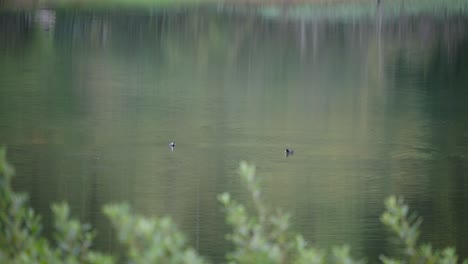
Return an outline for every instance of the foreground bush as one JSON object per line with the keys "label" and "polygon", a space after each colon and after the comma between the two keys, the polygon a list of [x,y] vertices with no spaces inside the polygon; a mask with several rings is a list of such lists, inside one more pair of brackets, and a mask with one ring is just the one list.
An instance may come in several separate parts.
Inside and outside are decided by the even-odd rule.
{"label": "foreground bush", "polygon": [[[42,233],[41,219],[27,203],[27,195],[15,193],[11,188],[11,180],[15,170],[7,163],[5,148],[0,150],[0,263],[114,263],[118,261],[115,257],[92,250],[91,246],[95,233],[90,226],[70,218],[70,210],[66,203],[52,205],[55,226],[53,242],[45,239]],[[254,206],[254,214],[249,214],[245,206],[232,200],[228,193],[221,194],[218,198],[224,207],[227,222],[232,228],[232,233],[227,236],[235,248],[227,254],[227,262],[232,263],[294,263],[298,264],[313,263],[340,263],[351,264],[364,262],[351,258],[349,246],[333,247],[330,251],[315,248],[308,244],[300,234],[293,233],[290,228],[289,215],[266,207],[262,200],[259,180],[255,175],[255,168],[243,162],[240,166],[241,179],[247,188]],[[127,204],[104,206],[104,212],[116,230],[118,239],[126,250],[125,263],[207,263],[196,251],[186,245],[184,237],[178,230],[170,218],[150,218],[134,215]],[[433,250],[430,245],[418,245],[418,238],[421,219],[410,213],[408,207],[401,198],[390,197],[385,201],[386,209],[380,220],[397,236],[401,243],[404,257],[399,259],[381,256],[381,261],[388,264],[399,263],[440,263],[446,264],[459,263],[454,249],[448,248],[441,251]],[[468,264],[466,259],[463,264]]]}

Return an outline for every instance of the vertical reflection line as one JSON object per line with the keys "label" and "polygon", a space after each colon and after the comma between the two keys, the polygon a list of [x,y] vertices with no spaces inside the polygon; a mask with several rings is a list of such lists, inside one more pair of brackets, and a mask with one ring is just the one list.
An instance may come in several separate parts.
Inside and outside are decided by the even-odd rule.
{"label": "vertical reflection line", "polygon": [[315,59],[317,54],[318,42],[318,30],[317,21],[314,21],[313,24],[313,29],[312,46],[312,53],[313,59]]}
{"label": "vertical reflection line", "polygon": [[382,5],[380,1],[378,1],[377,6],[377,35],[378,55],[378,69],[379,79],[381,78],[382,72],[382,61],[381,38],[382,18]]}
{"label": "vertical reflection line", "polygon": [[306,36],[305,23],[305,19],[301,19],[300,26],[300,53],[301,57],[300,59],[302,60],[305,54],[306,46]]}
{"label": "vertical reflection line", "polygon": [[200,222],[199,224],[200,216],[200,209],[199,211],[200,203],[200,198],[199,194],[200,184],[200,180],[198,177],[197,182],[196,201],[196,247],[197,253],[199,250],[199,236]]}

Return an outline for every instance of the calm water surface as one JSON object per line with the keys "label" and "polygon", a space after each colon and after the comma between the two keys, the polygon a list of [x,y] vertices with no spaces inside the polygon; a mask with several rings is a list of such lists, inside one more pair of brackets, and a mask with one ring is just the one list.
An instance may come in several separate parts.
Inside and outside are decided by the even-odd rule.
{"label": "calm water surface", "polygon": [[[16,188],[30,194],[32,206],[44,216],[48,231],[51,227],[50,202],[69,201],[75,216],[94,225],[99,232],[96,243],[98,249],[117,251],[114,234],[100,211],[104,203],[127,201],[142,215],[171,215],[196,249],[215,262],[221,262],[229,245],[223,237],[229,231],[216,195],[227,190],[239,201],[247,201],[246,191],[240,184],[236,170],[240,160],[256,163],[268,204],[292,212],[294,228],[320,247],[346,243],[351,245],[355,255],[376,262],[379,254],[391,251],[392,245],[379,221],[384,198],[391,194],[403,195],[417,212],[424,216],[423,238],[437,246],[455,245],[463,257],[468,257],[468,57],[468,16],[424,14],[391,18],[378,16],[357,20],[301,20],[273,19],[244,13],[221,13],[208,9],[157,11],[72,11],[4,12],[0,15],[0,144],[8,145],[10,159],[17,169]],[[287,159],[284,155],[286,146],[297,152]],[[178,144],[172,153],[167,146],[172,140]]]}

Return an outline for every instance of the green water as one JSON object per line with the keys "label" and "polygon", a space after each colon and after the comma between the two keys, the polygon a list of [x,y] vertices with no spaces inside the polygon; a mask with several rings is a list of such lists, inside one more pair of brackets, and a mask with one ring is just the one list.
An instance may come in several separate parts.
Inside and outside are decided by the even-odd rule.
{"label": "green water", "polygon": [[[128,10],[0,12],[0,143],[8,146],[10,159],[17,169],[16,188],[29,193],[32,205],[42,215],[49,233],[51,227],[50,202],[69,201],[74,215],[98,228],[96,247],[103,250],[119,252],[114,235],[100,209],[104,203],[127,201],[140,213],[147,215],[171,215],[195,248],[215,262],[220,262],[229,246],[223,237],[229,231],[216,195],[227,190],[240,201],[246,201],[246,191],[240,185],[236,170],[240,159],[256,163],[268,204],[291,212],[294,228],[314,244],[323,247],[338,244],[350,244],[356,256],[375,262],[379,254],[391,251],[393,246],[379,220],[385,197],[391,194],[404,195],[415,211],[424,216],[423,238],[436,246],[455,245],[462,256],[468,257],[468,67],[468,17],[458,13],[442,15],[429,13],[387,18],[380,14],[355,20],[298,20],[195,7],[163,10]],[[286,147],[296,150],[294,156],[284,157]],[[173,152],[167,146],[172,140],[177,144]]]}

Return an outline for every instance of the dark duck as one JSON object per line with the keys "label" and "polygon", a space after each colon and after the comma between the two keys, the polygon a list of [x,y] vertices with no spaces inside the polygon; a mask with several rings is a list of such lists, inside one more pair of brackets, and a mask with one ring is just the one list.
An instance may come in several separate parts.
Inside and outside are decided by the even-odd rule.
{"label": "dark duck", "polygon": [[294,154],[294,150],[290,149],[291,148],[286,148],[285,151],[286,158],[287,157]]}

